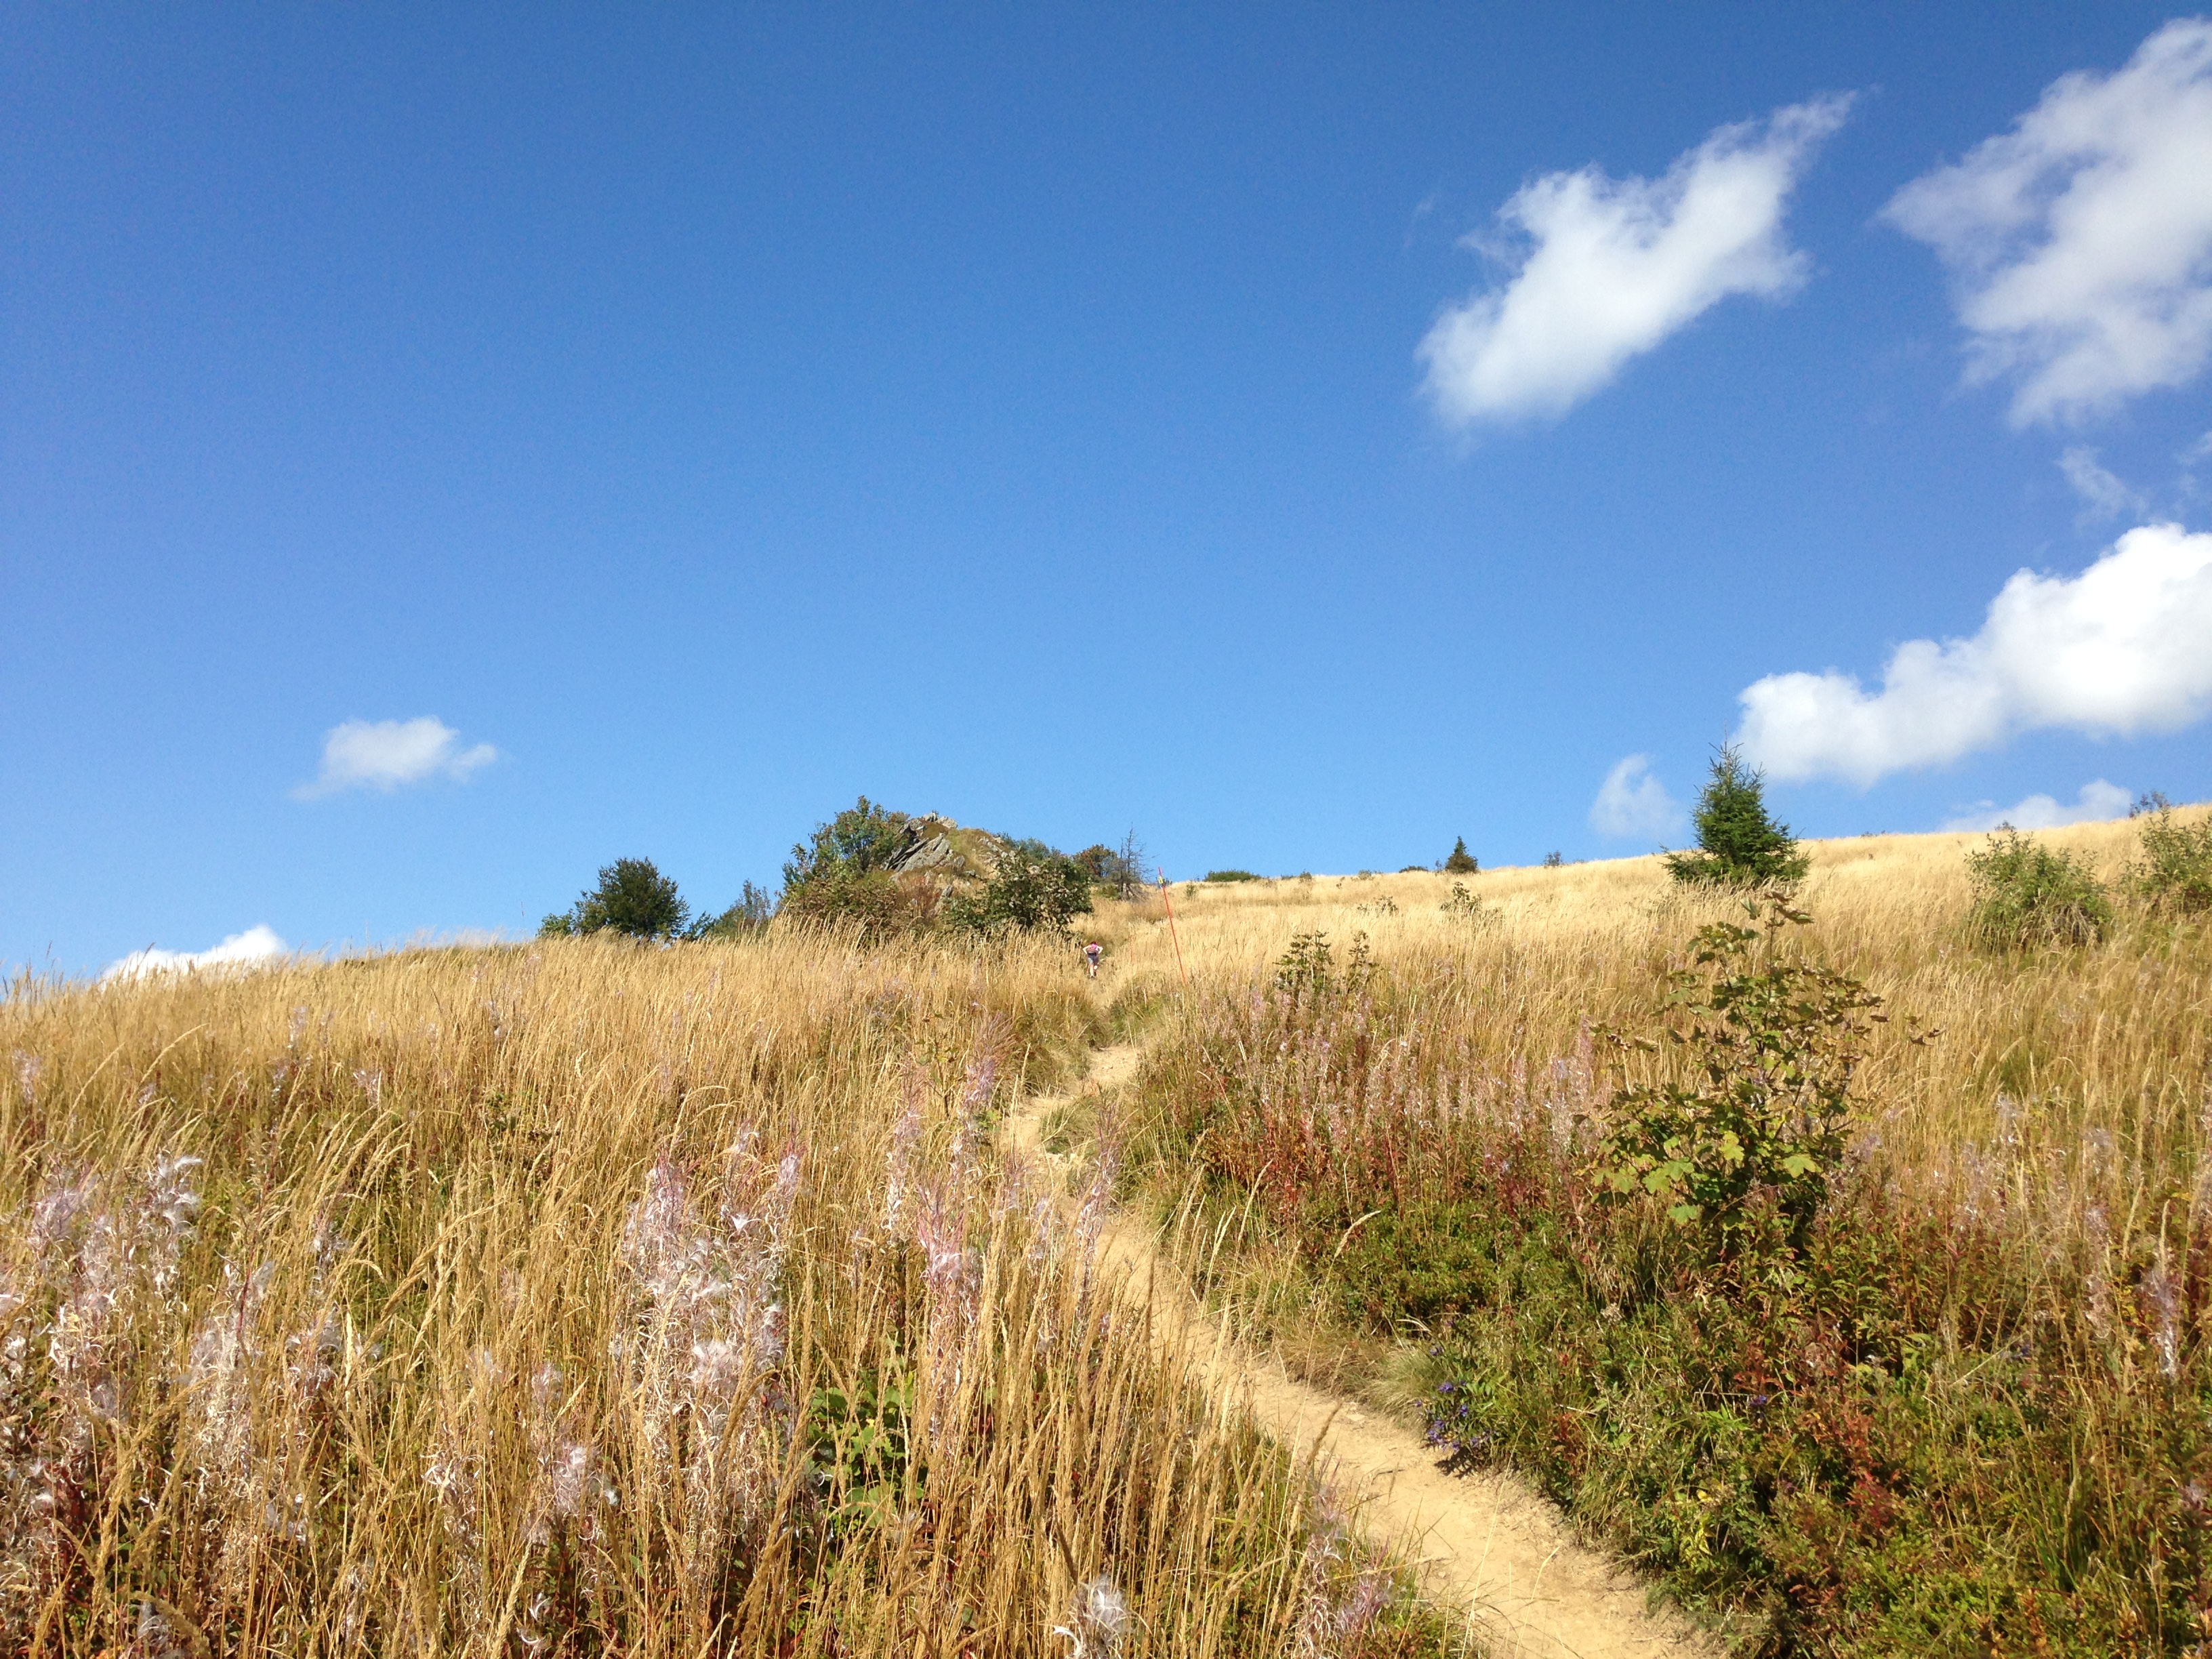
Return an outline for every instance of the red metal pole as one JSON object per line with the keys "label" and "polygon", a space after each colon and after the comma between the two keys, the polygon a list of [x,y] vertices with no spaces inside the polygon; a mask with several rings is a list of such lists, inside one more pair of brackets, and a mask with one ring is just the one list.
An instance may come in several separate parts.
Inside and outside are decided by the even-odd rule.
{"label": "red metal pole", "polygon": [[1173,913],[1168,882],[1163,867],[1156,866],[1158,871],[1169,924],[1177,960],[1179,974],[1184,988],[1188,988],[1188,981]]}

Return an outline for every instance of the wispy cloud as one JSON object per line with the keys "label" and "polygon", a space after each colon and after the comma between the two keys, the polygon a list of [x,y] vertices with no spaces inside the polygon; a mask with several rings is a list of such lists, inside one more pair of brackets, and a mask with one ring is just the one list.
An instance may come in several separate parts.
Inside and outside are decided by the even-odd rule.
{"label": "wispy cloud", "polygon": [[111,964],[100,976],[102,982],[139,978],[155,974],[209,969],[239,971],[283,957],[289,947],[267,925],[259,925],[226,938],[211,949],[198,952],[178,952],[150,948],[132,953]]}
{"label": "wispy cloud", "polygon": [[2100,465],[2096,450],[2078,445],[2064,450],[2058,463],[2061,471],[2085,506],[2080,519],[2086,522],[2107,520],[2143,512],[2148,505],[2145,496]]}
{"label": "wispy cloud", "polygon": [[1954,274],[1958,315],[1969,333],[1969,380],[2017,378],[2010,413],[2014,424],[2090,416],[2146,391],[2189,382],[2212,356],[2212,21],[2172,21],[2148,39],[2124,68],[2106,76],[2083,70],[2059,78],[2009,132],[1989,138],[1960,161],[1917,179],[1893,198],[1884,215],[1900,229],[1932,246]]}
{"label": "wispy cloud", "polygon": [[2212,536],[2162,524],[2132,529],[2078,577],[2017,572],[1994,599],[1980,630],[1966,639],[1910,641],[1893,652],[1877,693],[1837,670],[1767,676],[1742,691],[1741,742],[1747,758],[1783,781],[1831,775],[1867,785],[1892,772],[1946,763],[2033,730],[2062,728],[2097,734],[2181,729],[2212,712]]}
{"label": "wispy cloud", "polygon": [[1636,754],[1623,758],[1609,770],[1589,810],[1589,823],[1601,835],[1613,838],[1660,841],[1684,823],[1683,813],[1657,776],[1650,772],[1649,756]]}
{"label": "wispy cloud", "polygon": [[1945,830],[1988,830],[2006,823],[2022,831],[2050,829],[2081,823],[2106,821],[2126,816],[2133,799],[2128,791],[2101,778],[2083,786],[2075,805],[2063,805],[2050,794],[2032,794],[2009,807],[1999,808],[1986,801],[1942,824]]}
{"label": "wispy cloud", "polygon": [[459,733],[434,717],[426,716],[407,720],[347,721],[326,732],[318,777],[293,791],[295,799],[313,799],[358,787],[386,792],[440,775],[461,781],[498,758],[498,750],[484,742],[463,750]]}
{"label": "wispy cloud", "polygon": [[1477,293],[1441,315],[1419,348],[1427,392],[1441,418],[1455,426],[1560,414],[1610,382],[1629,360],[1651,349],[1722,300],[1739,293],[1778,300],[1802,285],[1808,262],[1785,245],[1781,228],[1787,198],[1817,145],[1844,121],[1850,99],[1827,97],[1781,109],[1766,120],[1723,127],[1676,161],[1662,178],[1613,179],[1595,167],[1544,175],[1522,188],[1498,211],[1498,234],[1468,237],[1463,245],[1487,252],[1495,241],[1526,248],[1506,286]]}

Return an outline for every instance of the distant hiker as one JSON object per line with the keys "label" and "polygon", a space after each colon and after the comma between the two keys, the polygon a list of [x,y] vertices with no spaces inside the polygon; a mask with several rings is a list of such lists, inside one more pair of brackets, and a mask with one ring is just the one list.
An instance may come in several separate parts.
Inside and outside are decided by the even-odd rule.
{"label": "distant hiker", "polygon": [[1101,943],[1091,941],[1083,945],[1082,952],[1086,964],[1088,977],[1096,978],[1104,947]]}

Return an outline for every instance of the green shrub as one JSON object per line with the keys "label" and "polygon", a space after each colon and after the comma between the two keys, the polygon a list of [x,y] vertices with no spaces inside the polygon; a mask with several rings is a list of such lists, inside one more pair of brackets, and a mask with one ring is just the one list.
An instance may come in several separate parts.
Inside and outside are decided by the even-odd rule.
{"label": "green shrub", "polygon": [[1686,1027],[1668,1027],[1667,1036],[1689,1051],[1688,1080],[1625,1087],[1612,1101],[1612,1120],[1595,1170],[1600,1192],[1609,1200],[1648,1198],[1659,1201],[1671,1221],[1699,1228],[1723,1254],[1740,1247],[1755,1224],[1771,1214],[1787,1243],[1802,1246],[1841,1158],[1850,1123],[1849,1089],[1869,1014],[1881,1000],[1854,979],[1780,952],[1779,934],[1810,918],[1775,902],[1761,919],[1766,937],[1761,965],[1748,961],[1762,929],[1719,923],[1703,928],[1692,941],[1694,967],[1671,974],[1673,1004],[1688,1013]]}
{"label": "green shrub", "polygon": [[1079,863],[1037,840],[1027,839],[1008,842],[1000,854],[994,875],[979,890],[955,895],[944,902],[941,918],[947,925],[987,934],[1020,930],[1064,933],[1073,915],[1091,911],[1091,880]]}
{"label": "green shrub", "polygon": [[1449,897],[1437,907],[1449,916],[1477,927],[1486,926],[1498,920],[1500,912],[1498,907],[1486,904],[1463,883],[1454,882]]}
{"label": "green shrub", "polygon": [[2212,817],[2192,828],[2174,823],[2170,806],[2160,800],[2140,830],[2140,862],[2130,865],[2127,877],[2128,889],[2154,909],[2190,915],[2212,909]]}
{"label": "green shrub", "polygon": [[1468,851],[1463,836],[1455,839],[1454,849],[1445,859],[1442,866],[1443,872],[1452,874],[1472,874],[1479,872],[1479,861]]}
{"label": "green shrub", "polygon": [[735,939],[756,936],[766,931],[777,909],[775,896],[748,880],[744,883],[738,901],[713,917],[700,917],[687,931],[685,937],[694,939]]}
{"label": "green shrub", "polygon": [[640,939],[671,939],[684,933],[690,909],[680,896],[675,881],[661,874],[649,860],[622,859],[599,870],[597,887],[582,894],[569,911],[547,915],[539,927],[539,937],[577,936],[609,931]]}
{"label": "green shrub", "polygon": [[1115,854],[1113,849],[1102,843],[1095,843],[1070,856],[1088,879],[1095,885],[1112,884]]}
{"label": "green shrub", "polygon": [[892,811],[860,796],[854,805],[817,825],[806,842],[795,844],[784,867],[780,912],[801,923],[854,926],[870,938],[926,930],[935,921],[939,892],[933,884],[900,881],[890,866],[907,842],[909,815]]}
{"label": "green shrub", "polygon": [[801,924],[852,926],[869,939],[927,931],[935,923],[939,906],[937,888],[924,881],[904,881],[886,869],[865,869],[832,864],[817,870],[800,884],[786,885],[777,912]]}
{"label": "green shrub", "polygon": [[1255,873],[1246,870],[1231,868],[1211,871],[1202,878],[1208,883],[1237,883],[1255,881],[1262,878]]}
{"label": "green shrub", "polygon": [[1764,775],[1746,766],[1733,745],[1723,745],[1711,765],[1711,775],[1692,817],[1698,834],[1698,850],[1670,854],[1665,861],[1670,874],[1680,883],[1756,889],[1790,887],[1802,880],[1810,865],[1787,827],[1773,820],[1763,802]]}
{"label": "green shrub", "polygon": [[841,811],[827,823],[818,824],[806,842],[794,845],[782,872],[787,892],[822,875],[832,873],[863,874],[888,868],[904,843],[909,816],[872,803],[863,794],[854,807]]}
{"label": "green shrub", "polygon": [[1978,942],[1997,949],[2018,949],[2048,944],[2085,945],[2103,939],[2113,920],[2110,898],[2093,872],[2074,854],[2039,842],[2008,825],[1991,834],[1985,848],[1969,854],[1966,860],[1976,895],[1967,927]]}
{"label": "green shrub", "polygon": [[1326,931],[1295,933],[1288,951],[1278,960],[1275,983],[1277,990],[1292,997],[1313,1000],[1359,995],[1368,989],[1376,970],[1366,933],[1356,932],[1347,961],[1340,972]]}
{"label": "green shrub", "polygon": [[915,1420],[916,1380],[911,1376],[895,1370],[885,1373],[864,1371],[852,1390],[818,1387],[809,1401],[805,1419],[812,1473],[823,1494],[823,1528],[840,1543],[895,1517],[903,1505],[910,1506],[926,1483],[927,1468],[917,1454]]}

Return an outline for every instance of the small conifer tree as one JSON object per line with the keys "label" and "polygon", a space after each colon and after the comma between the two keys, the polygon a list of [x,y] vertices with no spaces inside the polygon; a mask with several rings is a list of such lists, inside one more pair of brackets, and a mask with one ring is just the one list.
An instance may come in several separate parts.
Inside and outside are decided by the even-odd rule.
{"label": "small conifer tree", "polygon": [[1747,765],[1733,745],[1723,744],[1712,763],[1709,781],[1701,793],[1693,818],[1698,835],[1698,849],[1668,854],[1666,863],[1672,877],[1681,883],[1749,888],[1787,888],[1802,880],[1810,864],[1786,825],[1775,822],[1763,803],[1763,773]]}
{"label": "small conifer tree", "polygon": [[1479,872],[1479,864],[1477,859],[1468,852],[1463,836],[1456,838],[1454,849],[1443,863],[1443,872],[1454,874],[1471,874]]}

